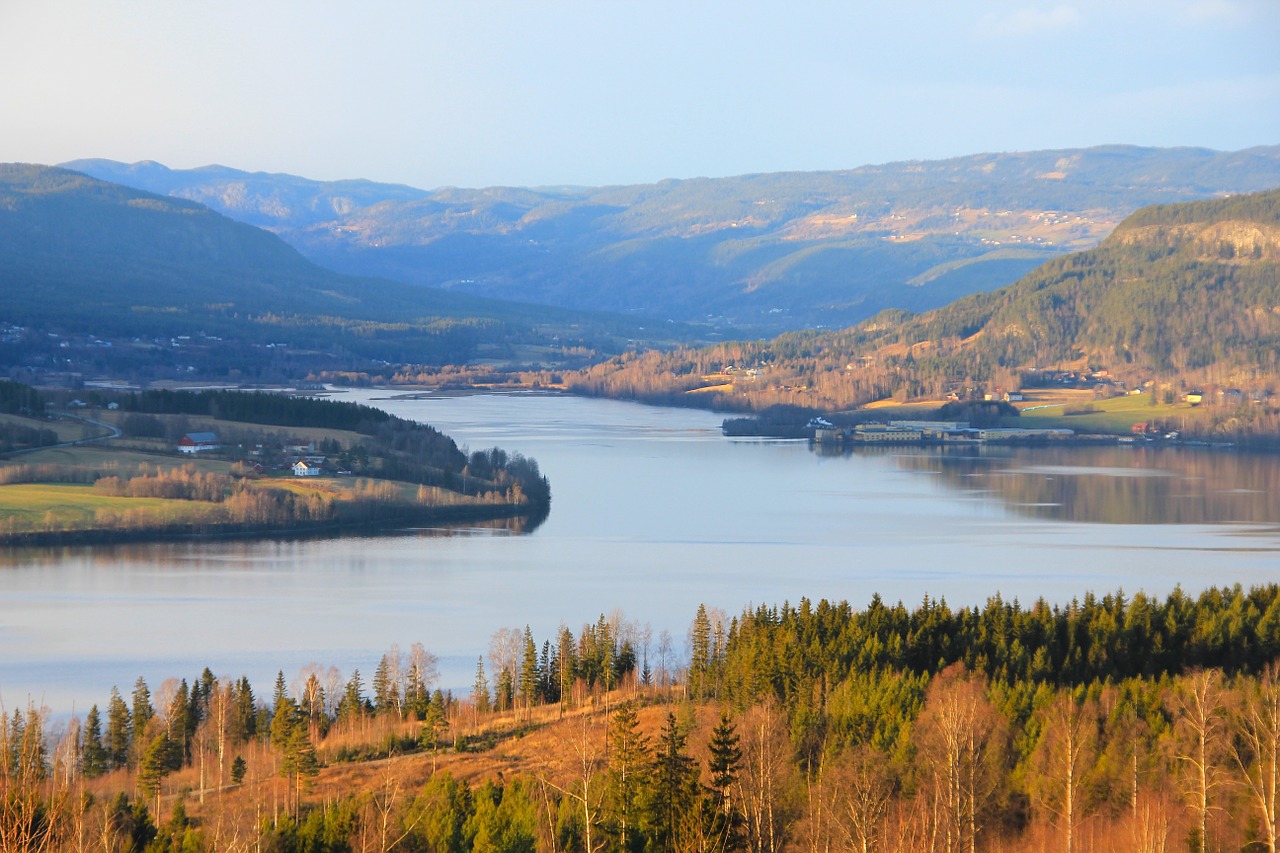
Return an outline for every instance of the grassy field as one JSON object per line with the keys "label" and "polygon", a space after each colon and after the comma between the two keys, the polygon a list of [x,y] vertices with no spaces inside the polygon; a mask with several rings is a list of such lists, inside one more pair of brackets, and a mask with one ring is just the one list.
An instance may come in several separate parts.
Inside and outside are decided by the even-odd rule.
{"label": "grassy field", "polygon": [[126,515],[138,522],[177,524],[211,520],[219,515],[216,505],[193,501],[110,496],[96,493],[91,485],[37,483],[0,486],[0,520],[12,520],[12,530],[57,528],[64,529],[87,529],[102,525],[107,518],[123,519]]}
{"label": "grassy field", "polygon": [[123,449],[113,442],[106,442],[101,444],[60,448],[49,448],[25,454],[15,459],[15,463],[28,464],[47,464],[82,467],[105,472],[131,469],[143,464],[155,467],[179,467],[190,463],[199,471],[215,473],[228,473],[231,463],[198,455],[178,456],[171,453],[161,454],[132,449]]}
{"label": "grassy field", "polygon": [[1160,403],[1153,405],[1149,394],[1129,395],[1102,400],[1094,400],[1092,391],[1028,393],[1021,407],[1021,424],[1029,428],[1044,427],[1058,427],[1074,429],[1078,433],[1129,433],[1136,422],[1163,422],[1171,418],[1196,418],[1206,416],[1206,410],[1181,402],[1172,404]]}
{"label": "grassy field", "polygon": [[65,442],[76,441],[104,434],[104,430],[100,427],[74,420],[66,419],[49,420],[28,418],[16,415],[0,413],[0,424],[10,424],[30,428],[51,430],[58,434],[59,441]]}

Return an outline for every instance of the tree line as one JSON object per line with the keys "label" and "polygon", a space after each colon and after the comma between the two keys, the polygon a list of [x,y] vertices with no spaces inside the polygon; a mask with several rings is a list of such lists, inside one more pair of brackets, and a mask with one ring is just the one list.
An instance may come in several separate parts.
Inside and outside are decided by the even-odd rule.
{"label": "tree line", "polygon": [[[1089,595],[1064,607],[991,600],[981,607],[956,608],[928,598],[913,610],[874,599],[863,609],[825,602],[752,608],[735,617],[700,606],[689,628],[686,653],[674,655],[672,639],[615,615],[538,641],[528,628],[496,631],[469,698],[436,688],[436,659],[420,645],[383,654],[370,680],[311,665],[290,688],[281,672],[268,701],[257,698],[247,679],[215,678],[208,669],[191,682],[170,680],[155,695],[141,678],[127,698],[118,691],[53,741],[44,734],[45,716],[33,708],[4,717],[0,732],[4,794],[0,831],[36,850],[69,848],[86,825],[120,850],[326,850],[775,851],[798,850],[933,851],[1276,850],[1277,780],[1280,769],[1280,586],[1209,589],[1197,596]],[[322,766],[411,752],[432,756],[494,750],[504,754],[544,727],[557,738],[511,776],[460,777],[464,763],[434,772],[420,789],[387,782],[307,794]],[[230,840],[231,793],[250,778],[264,797],[273,779],[282,809]],[[157,824],[164,780],[179,773],[195,790],[222,792],[190,813],[181,797],[168,823]],[[101,803],[70,797],[78,784],[105,795]]]}

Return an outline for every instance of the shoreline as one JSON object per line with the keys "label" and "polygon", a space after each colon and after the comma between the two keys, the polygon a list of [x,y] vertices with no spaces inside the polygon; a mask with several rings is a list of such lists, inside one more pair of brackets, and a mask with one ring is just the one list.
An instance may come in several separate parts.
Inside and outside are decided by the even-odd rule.
{"label": "shoreline", "polygon": [[373,519],[306,523],[285,526],[266,526],[233,524],[215,525],[195,524],[133,530],[121,528],[88,528],[79,530],[37,531],[0,535],[0,551],[25,548],[45,548],[183,541],[274,539],[298,539],[340,537],[356,532],[376,533],[406,531],[421,525],[454,524],[521,519],[534,529],[550,514],[524,505],[502,505],[436,507],[408,512],[400,512]]}

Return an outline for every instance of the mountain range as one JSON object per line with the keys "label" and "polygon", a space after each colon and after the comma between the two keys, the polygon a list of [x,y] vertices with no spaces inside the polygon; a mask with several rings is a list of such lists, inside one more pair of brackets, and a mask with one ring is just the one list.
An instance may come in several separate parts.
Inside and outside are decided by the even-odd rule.
{"label": "mountain range", "polygon": [[271,230],[316,264],[351,275],[381,277],[471,295],[728,327],[755,334],[803,328],[849,326],[888,308],[921,311],[1009,284],[1049,259],[1098,244],[1126,216],[1143,206],[1258,191],[1280,186],[1280,145],[1234,152],[1107,146],[1097,148],[975,155],[948,160],[903,162],[831,172],[782,173],[667,181],[637,186],[458,189],[425,190],[366,181],[323,182],[281,174],[249,173],[219,166],[177,171],[153,162],[75,161],[63,165],[104,180],[203,204],[236,220]]}
{"label": "mountain range", "polygon": [[272,233],[231,219],[192,201],[149,193],[56,167],[12,164],[0,165],[0,323],[28,330],[22,352],[44,349],[36,341],[79,339],[98,342],[97,361],[167,364],[178,341],[208,341],[204,351],[221,350],[208,369],[256,361],[249,348],[279,344],[316,351],[333,366],[349,366],[356,360],[419,364],[460,363],[487,356],[500,357],[515,345],[541,345],[545,353],[568,346],[611,348],[610,340],[638,336],[640,327],[630,320],[507,302],[382,279],[341,274],[316,265]]}

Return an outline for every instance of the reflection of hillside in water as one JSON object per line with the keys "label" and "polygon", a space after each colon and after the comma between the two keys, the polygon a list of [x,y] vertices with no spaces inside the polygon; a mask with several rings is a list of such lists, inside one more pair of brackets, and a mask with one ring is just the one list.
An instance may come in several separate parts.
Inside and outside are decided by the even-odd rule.
{"label": "reflection of hillside in water", "polygon": [[939,481],[959,491],[998,498],[1014,512],[1035,517],[1098,523],[1149,524],[1280,523],[1280,456],[1170,447],[1049,447],[1019,448],[988,446],[979,448],[878,448],[853,452],[891,454],[902,469],[937,474]]}
{"label": "reflection of hillside in water", "polygon": [[350,529],[343,532],[324,531],[227,538],[216,537],[169,540],[0,549],[0,568],[23,565],[42,560],[83,560],[108,566],[123,563],[142,563],[154,560],[160,555],[188,562],[211,559],[216,562],[231,554],[244,558],[260,556],[264,549],[300,547],[313,540],[332,542],[337,549],[357,549],[362,539],[415,537],[426,539],[449,537],[518,535],[534,532],[548,517],[548,511],[531,515],[422,527],[379,529]]}

